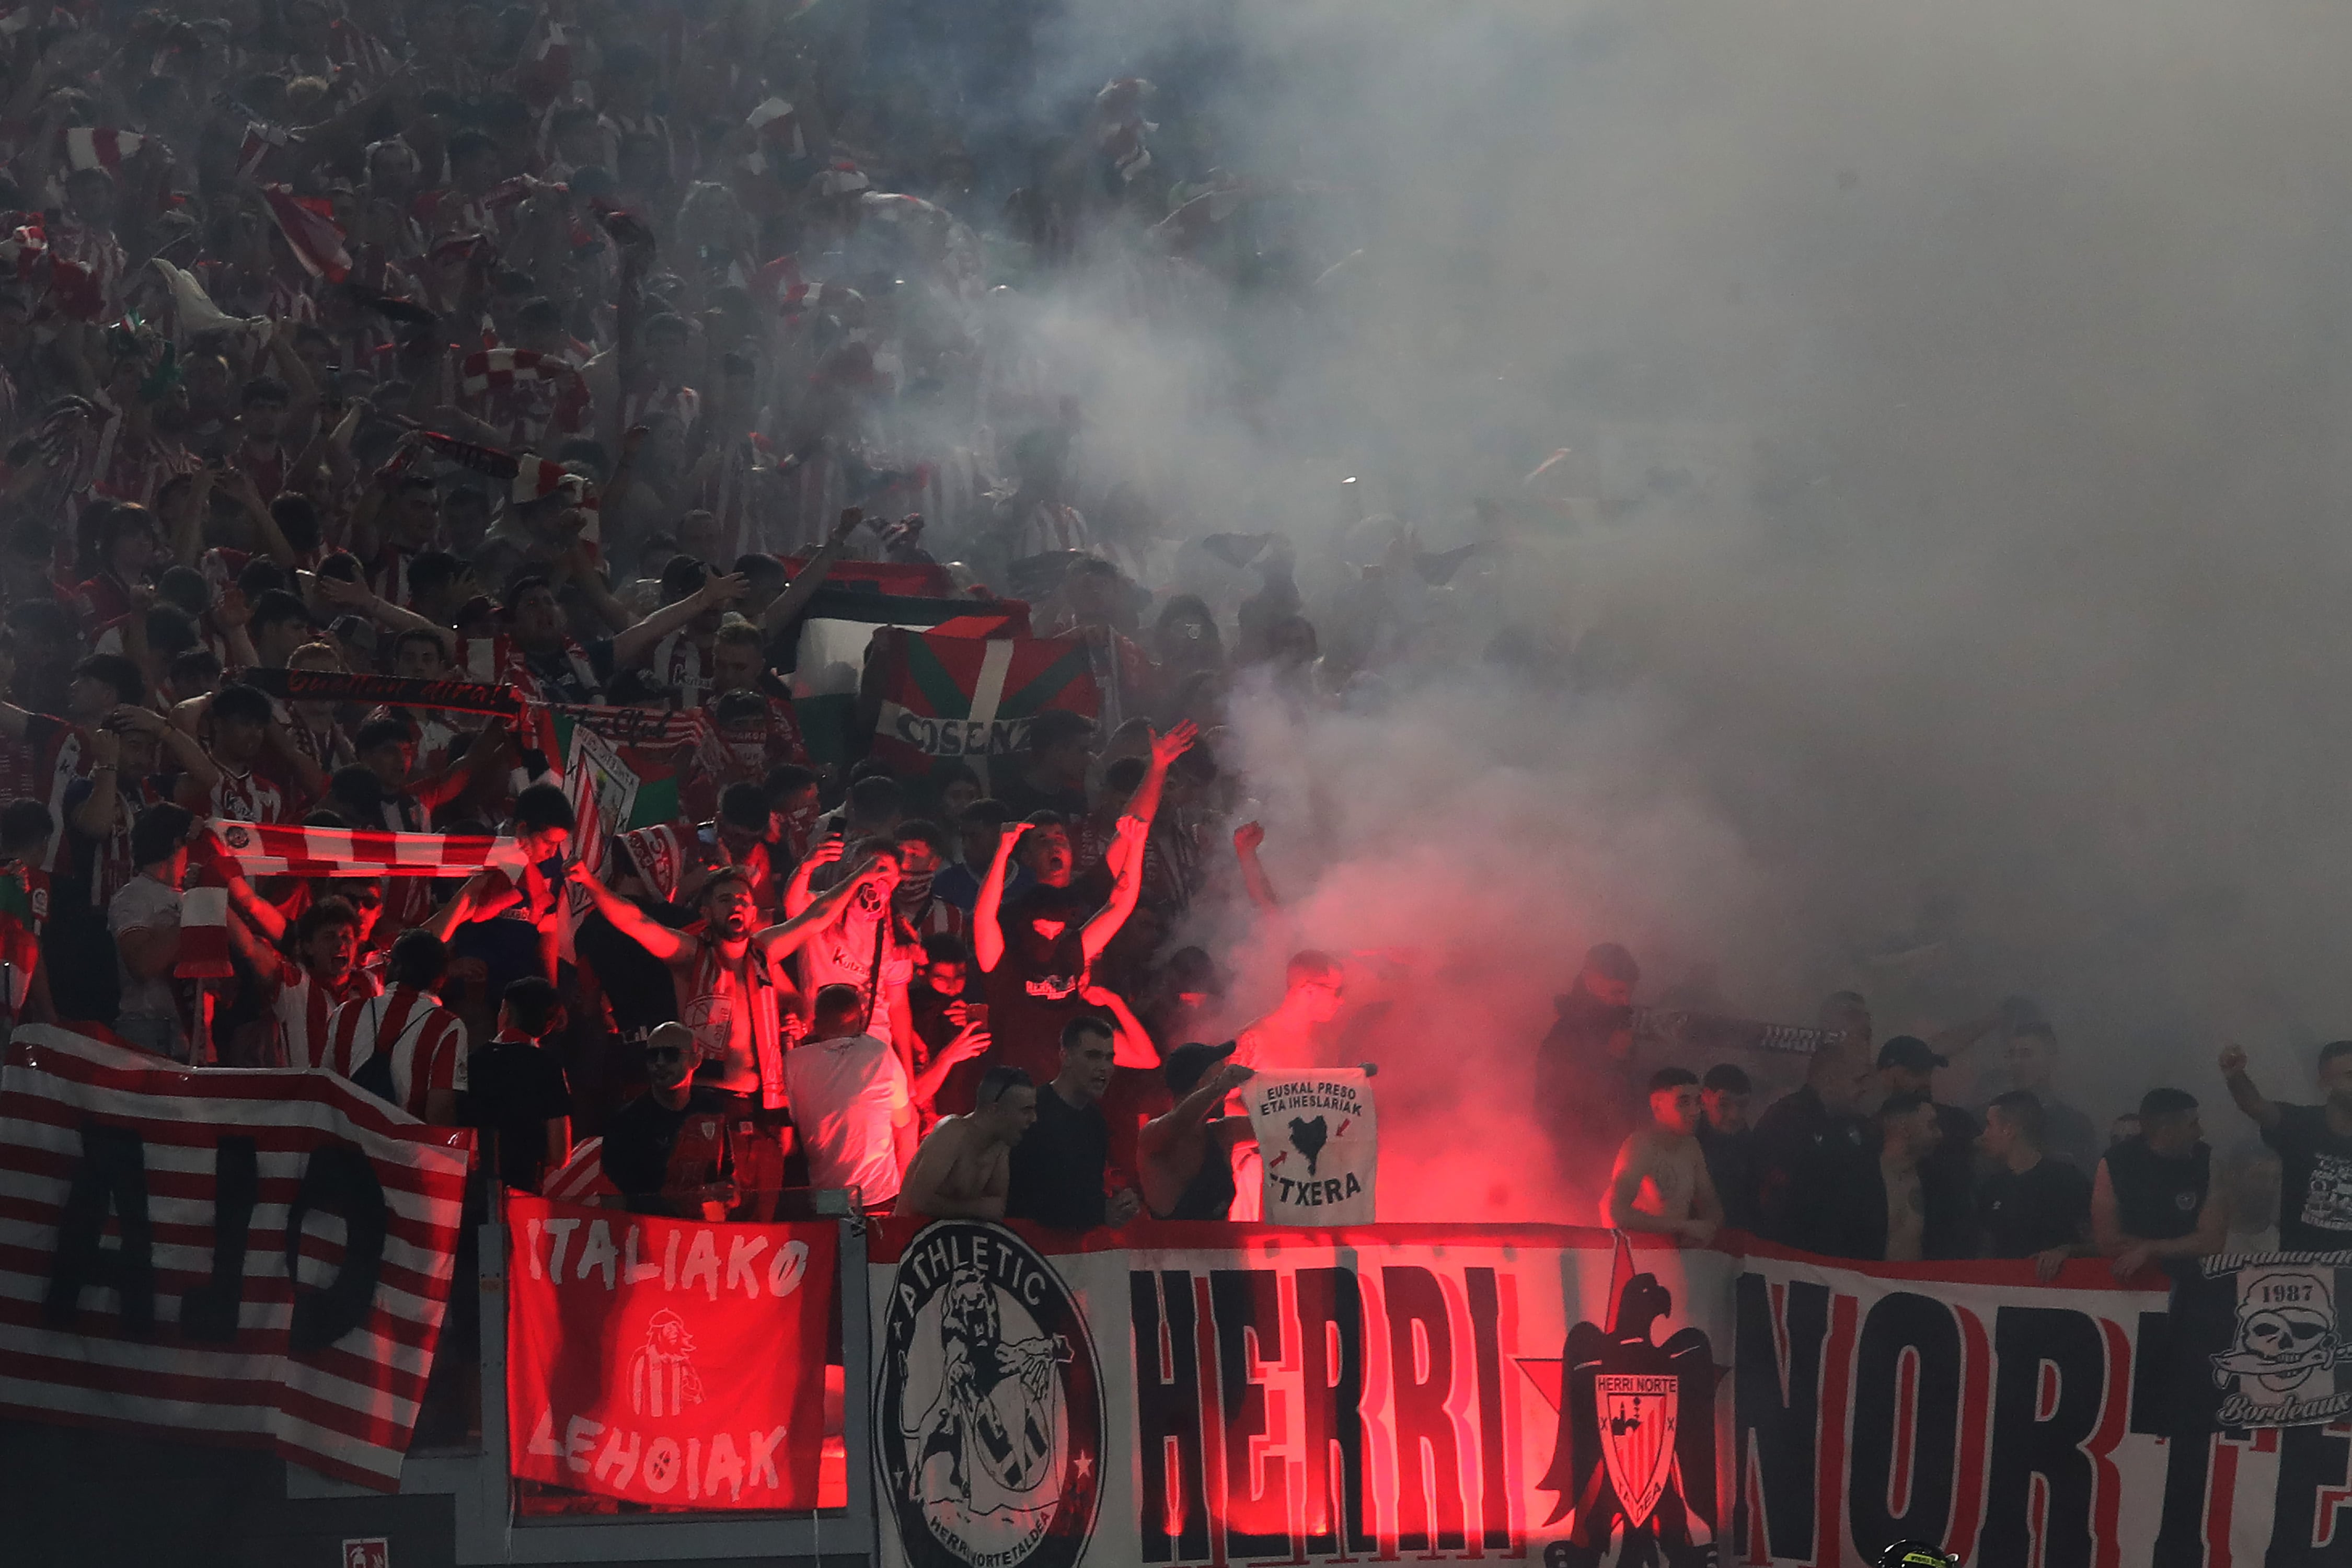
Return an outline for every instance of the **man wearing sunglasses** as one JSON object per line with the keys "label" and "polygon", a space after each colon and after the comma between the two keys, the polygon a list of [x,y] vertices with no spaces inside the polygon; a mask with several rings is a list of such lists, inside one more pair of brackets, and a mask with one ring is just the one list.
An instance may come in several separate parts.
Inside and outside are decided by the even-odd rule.
{"label": "man wearing sunglasses", "polygon": [[615,1112],[604,1128],[601,1157],[604,1171],[635,1212],[718,1220],[741,1199],[736,1172],[736,1097],[693,1082],[698,1054],[693,1031],[676,1022],[660,1025],[649,1033],[643,1047],[649,1091]]}

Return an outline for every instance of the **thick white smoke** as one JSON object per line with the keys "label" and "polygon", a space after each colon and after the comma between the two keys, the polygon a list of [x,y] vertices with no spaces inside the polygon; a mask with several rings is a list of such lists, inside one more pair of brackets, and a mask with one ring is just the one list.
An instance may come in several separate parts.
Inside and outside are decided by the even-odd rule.
{"label": "thick white smoke", "polygon": [[[1102,448],[1165,453],[1150,482],[1181,531],[1286,527],[1314,562],[1337,547],[1333,483],[1344,472],[1439,546],[1470,538],[1473,495],[1510,502],[1523,542],[1437,596],[1429,614],[1473,653],[1505,621],[1549,644],[1607,646],[1622,676],[1581,692],[1467,669],[1398,678],[1387,704],[1310,721],[1244,703],[1232,746],[1268,807],[1270,864],[1297,900],[1300,940],[1335,948],[1412,948],[1450,978],[1414,1003],[1429,1079],[1461,1083],[1474,1107],[1518,1104],[1531,1048],[1587,941],[1622,937],[1646,962],[1645,995],[1700,971],[1740,1011],[1800,1019],[1834,985],[1870,993],[1884,1033],[1950,1022],[2014,991],[2040,999],[2069,1048],[2063,1083],[2102,1118],[2168,1079],[2220,1105],[2211,1050],[2235,1035],[2273,1092],[2303,1091],[2313,1044],[2352,1032],[2352,979],[2336,955],[2347,911],[2348,744],[2335,714],[2351,646],[2345,525],[2352,289],[2352,109],[2339,80],[2352,13],[2299,1],[1928,5],[1859,0],[1433,6],[1353,1],[1241,8],[1223,96],[1224,167],[1322,186],[1263,231],[1304,278],[1360,255],[1282,307],[1254,306],[1244,363],[1105,334],[1087,418]],[[1107,45],[1136,8],[1103,0],[1070,28],[1069,81],[1148,65]],[[1563,447],[1556,487],[1529,499],[1519,478]]]}

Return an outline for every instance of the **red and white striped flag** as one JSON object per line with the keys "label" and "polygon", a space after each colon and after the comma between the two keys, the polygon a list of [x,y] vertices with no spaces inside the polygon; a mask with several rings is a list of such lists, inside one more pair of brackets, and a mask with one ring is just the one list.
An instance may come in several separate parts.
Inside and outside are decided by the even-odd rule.
{"label": "red and white striped flag", "polygon": [[583,511],[586,521],[580,536],[593,557],[601,553],[601,500],[594,486],[586,477],[564,469],[560,464],[526,452],[516,457],[517,468],[509,491],[510,500],[519,505],[562,493],[570,504]]}
{"label": "red and white striped flag", "polygon": [[258,121],[248,121],[245,128],[238,153],[239,175],[249,179],[257,176],[271,152],[286,146],[290,139],[287,128]]}
{"label": "red and white striped flag", "polygon": [[139,133],[104,127],[72,127],[65,132],[65,146],[69,167],[76,171],[100,168],[114,172],[143,145],[146,137]]}
{"label": "red and white striped flag", "polygon": [[816,301],[817,292],[802,277],[796,254],[785,254],[771,260],[761,267],[752,290],[754,300],[767,304],[781,312],[793,313]]}
{"label": "red and white striped flag", "polygon": [[480,396],[495,390],[504,390],[520,383],[557,384],[580,379],[580,371],[558,356],[511,348],[498,348],[477,352],[462,362],[462,390],[469,396]]}
{"label": "red and white striped flag", "polygon": [[341,282],[351,271],[352,262],[344,245],[343,230],[332,221],[331,205],[325,199],[299,197],[287,185],[268,183],[260,188],[276,224],[299,264],[310,277],[322,277],[332,282]]}
{"label": "red and white striped flag", "polygon": [[604,1171],[601,1155],[602,1142],[601,1135],[583,1140],[575,1146],[564,1164],[548,1174],[542,1181],[541,1195],[551,1200],[578,1204],[588,1203],[600,1196],[618,1196],[620,1192]]}
{"label": "red and white striped flag", "polygon": [[[94,1033],[30,1024],[17,1027],[0,1084],[0,1411],[19,1418],[103,1426],[268,1449],[331,1476],[394,1491],[449,1300],[471,1131],[429,1127],[328,1073],[269,1069],[222,1072],[180,1068]],[[241,1205],[230,1196],[239,1184],[255,1196],[236,1233]],[[69,1194],[103,1193],[97,1206],[68,1205]],[[223,1260],[239,1258],[242,1273],[218,1274]]]}
{"label": "red and white striped flag", "polygon": [[[563,770],[562,787],[576,818],[571,840],[573,858],[580,862],[591,877],[600,875],[609,829],[602,819],[595,784],[601,760],[618,765],[609,745],[586,725],[575,725],[572,736],[572,747]],[[559,935],[559,953],[563,959],[577,963],[575,941],[578,927],[593,907],[588,889],[566,882]]]}
{"label": "red and white striped flag", "polygon": [[511,838],[328,828],[289,824],[260,824],[216,818],[205,823],[213,847],[234,860],[248,879],[279,874],[306,877],[374,876],[463,878],[491,865],[520,876],[524,863],[522,852]]}
{"label": "red and white striped flag", "polygon": [[44,229],[37,215],[26,215],[26,221],[0,240],[0,268],[12,270],[19,281],[29,280],[37,264],[47,254],[47,244]]}
{"label": "red and white striped flag", "polygon": [[228,931],[228,897],[226,886],[192,886],[182,892],[181,939],[173,974],[184,979],[226,978],[233,973]]}

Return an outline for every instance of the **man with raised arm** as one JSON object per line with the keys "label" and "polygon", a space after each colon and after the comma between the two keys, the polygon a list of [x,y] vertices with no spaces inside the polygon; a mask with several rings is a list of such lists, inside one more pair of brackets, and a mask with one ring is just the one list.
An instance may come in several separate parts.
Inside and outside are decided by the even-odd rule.
{"label": "man with raised arm", "polygon": [[894,1213],[903,1217],[1003,1219],[1010,1184],[1010,1152],[1036,1119],[1034,1082],[1021,1068],[992,1066],[982,1076],[971,1114],[944,1117],[923,1142],[907,1171]]}
{"label": "man with raised arm", "polygon": [[2322,1047],[2317,1057],[2316,1080],[2325,1102],[2319,1105],[2282,1105],[2266,1100],[2250,1079],[2245,1050],[2232,1044],[2222,1054],[2219,1063],[2234,1101],[2259,1126],[2263,1142],[2278,1153],[2280,1164],[2279,1247],[2283,1251],[2352,1251],[2352,1040],[2338,1040]]}
{"label": "man with raised arm", "polygon": [[1137,1133],[1138,1168],[1145,1204],[1155,1218],[1227,1220],[1235,1194],[1231,1155],[1234,1145],[1255,1139],[1250,1118],[1219,1114],[1230,1094],[1255,1075],[1250,1067],[1228,1060],[1237,1047],[1231,1041],[1213,1047],[1193,1041],[1179,1045],[1167,1053],[1162,1069],[1169,1092],[1180,1098],[1171,1110],[1147,1122]]}
{"label": "man with raised arm", "polygon": [[698,1052],[696,1083],[727,1098],[740,1123],[757,1128],[761,1143],[775,1152],[776,1169],[745,1173],[747,1188],[768,1184],[752,1177],[781,1177],[783,1085],[782,1008],[793,993],[780,971],[781,962],[833,916],[841,902],[869,884],[869,868],[862,866],[791,920],[759,931],[751,879],[739,869],[728,868],[704,885],[698,903],[706,921],[700,934],[661,925],[574,861],[569,874],[614,927],[670,969],[682,1022],[695,1037]]}
{"label": "man with raised arm", "polygon": [[[1036,1083],[1059,1072],[1061,1030],[1090,1006],[1083,994],[1088,970],[1132,913],[1140,891],[1146,840],[1169,766],[1192,744],[1196,732],[1188,722],[1153,739],[1150,769],[1116,827],[1117,838],[1106,858],[1115,877],[1108,898],[1097,909],[1071,886],[1074,869],[1067,830],[1057,822],[1006,824],[974,905],[972,930],[975,954],[985,979],[997,1061],[1021,1068]],[[1041,852],[1030,860],[1038,884],[1008,904],[1003,895],[1012,857],[1025,835],[1041,834]]]}

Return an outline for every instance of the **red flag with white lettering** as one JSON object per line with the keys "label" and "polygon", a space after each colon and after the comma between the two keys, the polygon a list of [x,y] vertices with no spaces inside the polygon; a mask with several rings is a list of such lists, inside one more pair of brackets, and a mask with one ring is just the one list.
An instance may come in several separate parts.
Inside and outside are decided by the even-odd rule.
{"label": "red flag with white lettering", "polygon": [[510,1473],[517,1478],[643,1503],[713,1510],[792,1510],[819,1507],[828,1313],[838,1274],[838,1230],[832,1221],[761,1225],[685,1221],[554,1203],[509,1192],[507,1200],[509,1324],[507,1361]]}

